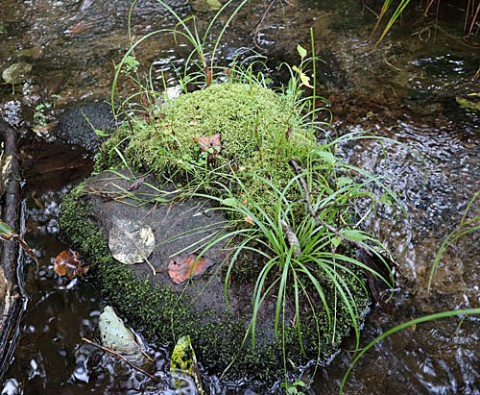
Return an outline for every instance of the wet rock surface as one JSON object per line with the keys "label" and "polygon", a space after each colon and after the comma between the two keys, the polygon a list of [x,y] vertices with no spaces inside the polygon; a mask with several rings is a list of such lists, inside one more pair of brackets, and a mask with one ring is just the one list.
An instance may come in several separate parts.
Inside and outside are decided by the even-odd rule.
{"label": "wet rock surface", "polygon": [[[419,22],[410,32],[407,27],[401,39],[387,40],[375,50],[368,38],[374,23],[366,21],[360,7],[350,11],[365,29],[359,34],[359,23],[352,28],[350,19],[318,9],[319,1],[277,2],[252,35],[268,2],[255,2],[232,28],[232,34],[276,57],[269,63],[274,67],[287,58],[295,65],[298,60],[295,49],[297,43],[308,44],[308,30],[313,23],[317,46],[326,64],[321,66],[323,94],[332,101],[332,109],[340,131],[359,126],[372,132],[408,142],[427,154],[429,174],[424,174],[425,168],[405,161],[404,154],[396,149],[395,165],[386,170],[400,177],[399,189],[403,188],[416,231],[411,240],[391,233],[385,237],[400,252],[408,250],[407,257],[402,259],[403,274],[408,278],[401,285],[405,294],[394,317],[375,312],[363,335],[368,340],[398,323],[426,312],[463,306],[478,306],[478,233],[463,240],[447,254],[436,282],[441,292],[426,294],[426,283],[431,263],[443,237],[457,225],[472,194],[478,187],[478,114],[466,115],[455,102],[455,97],[478,91],[478,80],[470,79],[478,67],[476,57],[479,49],[464,40],[451,40],[440,29],[427,41],[419,40],[434,29],[423,30],[424,24]],[[102,98],[108,96],[112,73],[111,58],[117,61],[129,44],[125,30],[125,17],[130,2],[121,3],[113,16],[112,4],[85,1],[51,2],[17,2],[5,1],[0,17],[5,31],[1,33],[0,56],[2,70],[15,62],[26,61],[34,65],[30,77],[41,86],[41,94],[47,101],[51,94],[60,94],[59,106],[85,97]],[[351,393],[389,393],[393,389],[407,393],[453,392],[476,393],[478,389],[478,319],[472,317],[460,322],[438,321],[430,326],[406,331],[391,342],[383,342],[357,370],[348,387]],[[52,393],[66,387],[74,393],[83,393],[87,390],[76,384],[85,378],[83,363],[92,351],[78,345],[81,340],[73,334],[77,329],[83,335],[87,327],[94,333],[98,297],[87,296],[91,286],[83,282],[68,292],[62,283],[53,281],[48,266],[58,244],[52,235],[43,235],[37,247],[45,256],[40,295],[35,295],[27,317],[23,345],[19,347],[15,366],[8,377],[25,378],[24,391],[37,391],[39,386]],[[48,201],[49,191],[88,175],[90,170],[78,172],[82,157],[69,153],[69,148],[59,147],[53,152],[41,145],[43,168],[32,158],[27,187],[39,190]],[[171,40],[159,38],[137,52],[141,58],[159,60],[153,74],[159,77],[158,69],[167,70],[177,57]],[[338,383],[350,360],[350,351],[340,355],[329,368],[323,369],[316,386],[317,393],[338,394]],[[0,111],[4,116],[33,98],[18,96],[20,84],[12,95],[12,86],[4,84],[0,89],[4,102]],[[359,146],[359,161],[384,172],[382,146]],[[149,30],[152,19],[161,22],[156,5],[148,4],[133,17],[146,24],[134,28],[135,35]],[[92,392],[119,387],[113,375],[101,382]],[[442,55],[427,48],[438,46],[442,53],[456,52],[460,41],[467,43],[459,55]],[[454,134],[457,128],[471,131],[468,139]],[[388,221],[377,226],[387,234],[393,223]],[[225,48],[225,53],[239,44],[233,38]],[[16,115],[11,124],[19,125],[24,121]],[[45,323],[45,310],[55,319]],[[71,364],[64,370],[66,360],[59,355],[67,355]],[[33,220],[28,230],[35,231],[37,224]],[[37,151],[36,142],[26,149]],[[77,360],[69,348],[78,350]],[[48,168],[50,177],[44,177],[43,170]],[[73,165],[66,170],[63,160]],[[52,157],[58,159],[57,165],[51,162]],[[32,172],[37,182],[30,182]],[[67,346],[60,339],[71,341]],[[104,31],[114,28],[110,35]]]}
{"label": "wet rock surface", "polygon": [[[284,351],[292,363],[300,365],[316,358],[330,358],[344,337],[348,336],[352,329],[349,313],[336,299],[332,284],[322,278],[322,286],[330,309],[336,308],[335,325],[329,327],[322,302],[313,293],[309,296],[299,295],[303,346],[299,345],[294,304],[287,296],[278,313],[278,290],[275,281],[275,273],[263,280],[265,284],[261,292],[261,304],[256,310],[255,333],[255,345],[252,344],[253,297],[259,273],[263,271],[262,255],[246,249],[237,254],[236,245],[244,240],[229,237],[226,218],[207,199],[181,197],[171,184],[161,187],[153,179],[136,177],[128,171],[110,170],[91,177],[70,193],[63,201],[60,216],[60,227],[64,236],[81,255],[98,281],[105,298],[136,328],[141,328],[144,336],[169,344],[182,336],[189,335],[198,357],[212,373],[219,373],[228,367],[229,377],[248,375],[255,378],[272,379],[283,371],[282,356]],[[360,321],[367,312],[370,298],[361,284],[350,289]],[[124,236],[124,244],[133,244],[135,258],[116,251]],[[235,263],[225,283],[231,254],[235,254]],[[152,236],[134,238],[144,230]],[[279,328],[275,328],[276,315],[279,314]],[[154,251],[149,252],[154,237]],[[280,268],[275,265],[270,272],[275,272]],[[212,244],[214,238],[219,238],[219,243]],[[137,252],[146,259],[137,259]]]}
{"label": "wet rock surface", "polygon": [[58,119],[58,124],[51,133],[67,145],[76,145],[80,146],[90,153],[94,153],[98,151],[99,146],[101,142],[99,136],[95,133],[96,129],[106,134],[108,134],[113,131],[115,127],[115,121],[112,112],[111,106],[105,102],[98,102],[73,107],[64,111]]}
{"label": "wet rock surface", "polygon": [[[228,261],[235,240],[226,238],[204,252],[204,247],[215,237],[225,234],[229,229],[224,227],[226,221],[222,214],[214,210],[211,201],[195,198],[177,200],[173,192],[166,202],[159,195],[157,187],[152,187],[148,179],[137,189],[131,192],[133,179],[124,173],[106,171],[89,179],[83,188],[81,199],[91,207],[95,222],[108,239],[111,235],[112,230],[120,220],[138,227],[147,226],[152,229],[155,237],[155,248],[146,261],[128,266],[132,268],[138,281],[147,279],[153,288],[160,287],[188,297],[193,301],[190,307],[193,313],[213,312],[222,325],[231,325],[238,320],[244,325],[248,323],[252,308],[251,303],[253,284],[239,283],[233,279],[228,287],[228,308],[225,297],[225,274]],[[274,343],[273,322],[275,304],[267,301],[260,312],[257,327],[259,344]],[[202,271],[185,276],[186,280],[176,282],[173,264],[179,265],[197,260],[201,263],[202,259],[208,261]],[[289,309],[287,308],[288,317],[294,318]],[[252,259],[250,256],[242,259]]]}

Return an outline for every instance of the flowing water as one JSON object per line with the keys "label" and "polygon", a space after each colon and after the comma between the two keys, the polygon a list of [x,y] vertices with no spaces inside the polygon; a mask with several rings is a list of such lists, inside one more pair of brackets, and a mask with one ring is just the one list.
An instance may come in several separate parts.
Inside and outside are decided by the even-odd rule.
{"label": "flowing water", "polygon": [[[478,67],[480,49],[478,39],[462,40],[457,26],[442,23],[437,29],[428,20],[411,23],[396,31],[397,38],[374,49],[367,37],[374,22],[361,2],[305,1],[250,1],[227,33],[220,53],[225,62],[241,47],[250,47],[266,55],[274,78],[281,82],[283,76],[273,68],[282,62],[297,63],[296,44],[308,46],[309,28],[313,26],[319,61],[319,78],[326,97],[331,100],[337,132],[346,133],[361,129],[403,143],[393,144],[371,140],[343,145],[339,149],[350,161],[382,176],[407,207],[409,222],[385,212],[370,224],[391,249],[399,265],[398,284],[393,311],[386,313],[375,307],[369,315],[362,335],[364,344],[391,327],[426,314],[480,305],[479,275],[480,251],[479,233],[466,234],[453,247],[446,250],[430,292],[426,289],[431,266],[444,238],[458,226],[471,198],[480,188],[479,113],[465,111],[455,100],[478,91],[478,81],[471,79]],[[102,302],[93,282],[79,280],[65,281],[53,273],[54,256],[69,247],[61,242],[58,226],[58,213],[62,195],[91,171],[91,156],[80,149],[52,141],[47,128],[37,136],[24,130],[22,158],[25,165],[26,237],[41,259],[38,273],[30,263],[25,267],[25,279],[29,302],[21,324],[22,332],[11,367],[3,375],[2,394],[173,393],[164,374],[169,352],[159,345],[147,343],[149,353],[155,357],[158,377],[163,380],[155,386],[139,373],[124,367],[119,372],[118,361],[86,346],[82,338],[95,339]],[[26,130],[33,125],[36,105],[54,102],[56,110],[43,113],[52,122],[64,108],[109,98],[114,62],[118,62],[129,45],[127,26],[128,1],[102,2],[66,0],[15,1],[0,0],[0,69],[22,61],[32,66],[16,85],[1,85],[0,112],[12,125]],[[480,322],[476,315],[435,321],[410,327],[394,335],[369,351],[354,369],[346,385],[347,394],[427,393],[442,394],[480,394]],[[158,35],[137,49],[136,55],[143,63],[153,62],[153,80],[160,84],[174,85],[175,68],[181,66],[189,49],[177,45],[170,35]],[[348,340],[341,351],[327,366],[319,366],[309,394],[335,394],[352,357]],[[132,15],[133,34],[137,37],[174,23],[159,3],[147,0],[136,7]],[[211,393],[231,394],[278,393],[279,386],[245,380],[237,382],[220,382],[217,377],[204,377]],[[195,12],[202,27],[213,14],[210,3],[200,0],[189,2],[172,0],[169,4],[183,16]],[[480,216],[478,202],[470,207],[468,218]],[[446,2],[453,15],[462,11]]]}

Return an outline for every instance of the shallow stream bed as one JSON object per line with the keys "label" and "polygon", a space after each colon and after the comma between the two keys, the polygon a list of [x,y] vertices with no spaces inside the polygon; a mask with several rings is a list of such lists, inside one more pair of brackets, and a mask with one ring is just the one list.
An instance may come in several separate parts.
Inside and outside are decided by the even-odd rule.
{"label": "shallow stream bed", "polygon": [[[480,48],[478,39],[463,40],[457,26],[443,25],[437,30],[426,20],[397,29],[394,39],[374,48],[368,37],[374,22],[360,2],[288,2],[250,1],[227,33],[220,57],[227,62],[235,50],[247,46],[266,54],[276,82],[280,83],[283,74],[274,70],[282,61],[299,62],[295,49],[298,42],[308,48],[309,30],[313,25],[317,51],[321,59],[319,72],[322,94],[331,101],[338,134],[363,129],[368,133],[390,138],[406,145],[383,143],[371,140],[339,147],[351,162],[384,177],[405,203],[410,224],[385,212],[370,225],[390,247],[399,264],[394,310],[387,313],[373,307],[363,331],[363,344],[393,326],[421,316],[447,310],[480,306],[480,233],[467,234],[445,252],[430,292],[426,291],[430,269],[444,238],[457,227],[471,198],[480,190],[480,116],[459,106],[456,99],[478,91],[478,80],[471,79],[478,67]],[[119,362],[88,347],[81,338],[98,339],[97,321],[104,304],[92,281],[60,279],[53,271],[54,256],[69,247],[61,242],[58,226],[59,204],[70,187],[91,172],[91,155],[61,142],[52,143],[48,128],[36,134],[24,131],[22,155],[25,164],[26,238],[41,258],[38,272],[30,262],[25,266],[25,283],[29,300],[21,325],[22,332],[10,369],[2,374],[2,394],[173,393],[167,379],[155,387],[140,374],[126,368],[119,374]],[[12,126],[28,130],[35,125],[34,113],[38,104],[55,103],[55,110],[43,113],[53,123],[64,109],[88,102],[108,100],[113,76],[112,62],[118,62],[129,44],[126,22],[130,2],[51,1],[23,2],[3,1],[0,19],[0,70],[22,61],[33,66],[18,85],[1,85],[0,113]],[[346,384],[346,394],[426,393],[441,394],[480,394],[480,318],[473,316],[434,321],[405,329],[373,348],[358,363]],[[174,68],[181,65],[187,50],[177,46],[170,36],[158,36],[138,49],[137,57],[146,62],[154,62],[153,75],[159,86],[163,77],[168,85],[174,85]],[[309,394],[335,394],[352,357],[349,341],[330,363],[319,367]],[[204,376],[206,387],[214,394],[251,394],[280,393],[279,384],[248,381],[220,382],[217,376]],[[133,32],[137,37],[173,22],[157,2],[145,1],[133,14]],[[194,12],[202,22],[214,15],[207,2],[170,2],[182,16]],[[170,350],[149,342],[149,353],[155,357],[158,376],[163,377]],[[469,218],[480,216],[479,200],[470,207]]]}

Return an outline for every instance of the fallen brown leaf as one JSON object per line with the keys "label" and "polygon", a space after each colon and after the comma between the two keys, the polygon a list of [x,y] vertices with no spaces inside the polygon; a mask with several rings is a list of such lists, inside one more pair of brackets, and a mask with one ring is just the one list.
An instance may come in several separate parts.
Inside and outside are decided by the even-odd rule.
{"label": "fallen brown leaf", "polygon": [[217,156],[221,151],[222,145],[221,137],[221,133],[217,133],[211,136],[207,136],[195,137],[194,141],[199,144],[200,152],[208,152],[207,161],[208,164],[214,163]]}
{"label": "fallen brown leaf", "polygon": [[204,257],[199,257],[195,254],[184,254],[177,257],[175,257],[170,260],[168,267],[168,272],[172,280],[175,284],[179,284],[187,280],[192,277],[198,276],[204,273],[207,269],[213,265],[213,261],[208,258]]}
{"label": "fallen brown leaf", "polygon": [[64,250],[57,255],[54,262],[54,270],[57,274],[61,276],[65,276],[69,279],[72,279],[78,276],[82,277],[88,272],[89,268],[81,263],[79,253],[71,250]]}

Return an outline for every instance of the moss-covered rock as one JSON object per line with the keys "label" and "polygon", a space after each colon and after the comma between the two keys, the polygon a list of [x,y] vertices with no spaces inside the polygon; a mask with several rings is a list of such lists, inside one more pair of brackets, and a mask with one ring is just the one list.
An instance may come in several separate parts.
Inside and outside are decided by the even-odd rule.
{"label": "moss-covered rock", "polygon": [[[108,248],[108,219],[113,215],[143,217],[148,214],[149,223],[155,231],[158,244],[162,244],[166,251],[172,251],[199,240],[192,236],[175,241],[168,241],[169,235],[162,232],[162,227],[169,224],[162,223],[167,205],[146,205],[142,208],[132,206],[133,200],[116,201],[99,196],[99,178],[104,181],[103,190],[108,191],[114,183],[120,187],[116,190],[126,189],[125,180],[109,173],[89,179],[71,192],[62,203],[60,219],[61,229],[75,247],[79,249],[87,263],[93,264],[102,292],[131,324],[142,329],[146,336],[173,345],[180,336],[189,335],[199,358],[205,366],[220,372],[234,360],[230,373],[252,373],[264,376],[277,374],[283,369],[282,354],[284,347],[290,359],[297,364],[318,356],[327,357],[335,350],[341,340],[351,329],[347,312],[340,307],[335,334],[329,329],[325,318],[320,318],[320,342],[317,335],[317,324],[313,318],[305,319],[303,326],[303,338],[306,354],[301,353],[295,328],[290,325],[294,314],[289,307],[286,311],[285,346],[276,340],[273,330],[275,310],[275,298],[269,298],[264,304],[257,324],[256,347],[252,347],[250,338],[245,339],[245,333],[251,314],[251,299],[254,279],[243,276],[241,283],[234,278],[228,288],[229,310],[224,299],[224,272],[221,268],[221,261],[217,265],[217,269],[200,278],[181,285],[172,284],[164,270],[166,266],[164,251],[160,248],[149,257],[149,261],[158,269],[158,274],[153,276],[147,264],[127,265],[115,261]],[[178,218],[182,213],[192,211],[192,202],[178,202],[169,208],[171,218]],[[359,308],[364,310],[369,302],[365,290],[360,287],[351,291],[357,294]],[[243,261],[242,265],[259,265],[259,261]],[[329,298],[332,307],[335,303],[333,291]],[[203,209],[200,205],[200,211],[190,213],[193,219]],[[145,190],[140,188],[139,195],[145,194]],[[199,206],[199,202],[194,202],[194,206]]]}
{"label": "moss-covered rock", "polygon": [[[312,132],[305,128],[292,103],[285,97],[258,85],[224,83],[178,97],[165,103],[146,117],[131,118],[105,142],[97,158],[96,169],[100,174],[89,179],[67,196],[62,205],[60,221],[61,229],[89,262],[95,264],[102,291],[130,322],[160,341],[172,344],[181,336],[189,335],[199,358],[205,366],[220,371],[231,364],[230,372],[267,376],[283,369],[284,355],[297,365],[309,359],[328,357],[351,330],[352,319],[361,321],[369,301],[364,282],[356,269],[345,270],[341,281],[357,310],[349,312],[328,276],[309,268],[326,294],[320,297],[307,277],[298,286],[312,294],[308,297],[300,296],[300,307],[295,307],[290,297],[285,297],[280,319],[285,324],[276,329],[274,324],[277,311],[277,292],[269,292],[256,315],[255,348],[245,334],[252,317],[252,299],[256,280],[265,263],[262,257],[244,251],[238,256],[225,289],[226,267],[239,239],[222,236],[231,224],[218,210],[212,211],[213,203],[202,198],[178,199],[178,194],[161,193],[162,187],[172,191],[180,183],[212,192],[216,181],[234,180],[224,192],[246,191],[261,212],[272,212],[279,192],[295,175],[288,162],[291,158],[311,164],[313,149],[316,145]],[[120,264],[111,256],[107,241],[114,217],[146,223],[153,229],[157,247],[145,263],[133,265]],[[176,285],[169,276],[169,260],[180,258],[184,254],[200,254],[214,263],[205,274]],[[301,189],[297,188],[298,194],[290,197],[280,194],[282,204],[292,205],[269,225],[287,218],[300,224],[303,219],[294,217],[297,211],[313,220],[301,199]],[[276,283],[283,266],[280,259],[267,277],[264,288]],[[131,170],[151,173],[148,182],[132,184]],[[285,254],[289,254],[288,230],[280,225],[278,237],[284,238]],[[205,252],[202,247],[214,235],[220,235],[221,242]],[[348,209],[325,214],[324,219],[346,218]],[[298,319],[296,311],[302,313],[301,337],[294,323]],[[310,232],[319,226],[303,227],[303,238],[308,241]],[[335,325],[328,321],[323,303],[329,306]],[[117,166],[128,163],[129,171],[121,172]],[[321,239],[322,248],[331,249],[326,239]],[[161,178],[175,181],[175,185],[160,182]],[[287,292],[295,291],[293,284],[287,284]],[[205,141],[215,143],[205,147]],[[301,262],[304,268],[311,263]],[[105,171],[113,166],[114,172]]]}
{"label": "moss-covered rock", "polygon": [[[233,172],[251,190],[259,190],[258,197],[265,191],[250,173],[254,173],[273,181],[281,187],[295,174],[287,163],[290,158],[294,158],[301,163],[310,153],[316,142],[313,131],[304,126],[296,108],[287,98],[257,84],[224,83],[213,85],[206,89],[185,94],[165,103],[152,115],[130,119],[106,141],[96,161],[96,170],[100,171],[121,164],[123,159],[113,149],[117,147],[130,166],[140,171],[148,171],[163,177],[166,173],[188,181],[194,187],[200,185],[205,189],[209,181],[221,179],[221,174]],[[214,158],[214,163],[208,160],[209,156],[199,140],[217,134],[221,135],[221,143],[210,147]]]}

